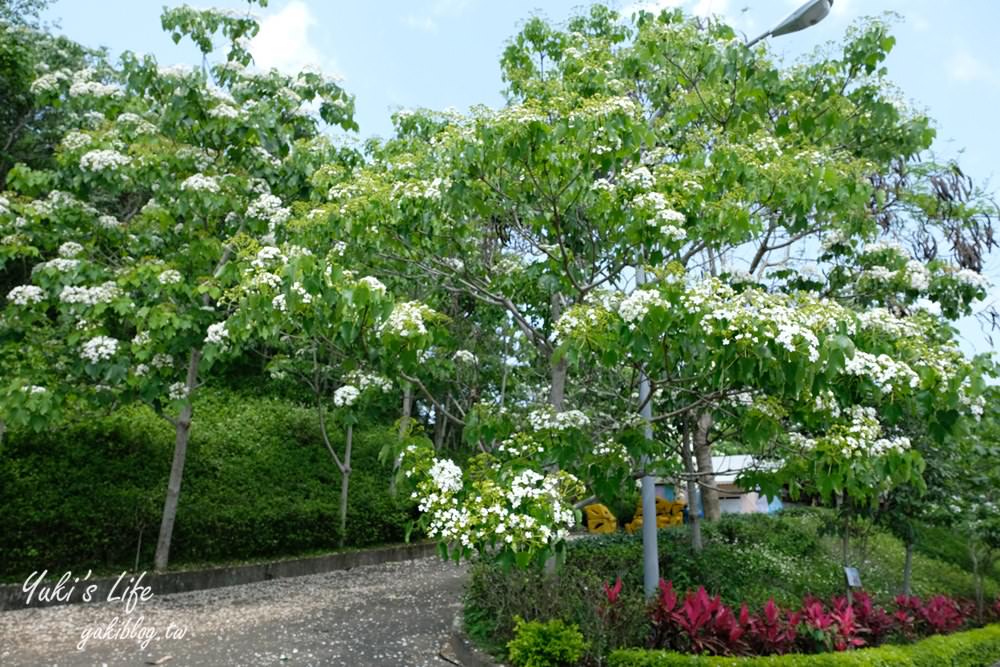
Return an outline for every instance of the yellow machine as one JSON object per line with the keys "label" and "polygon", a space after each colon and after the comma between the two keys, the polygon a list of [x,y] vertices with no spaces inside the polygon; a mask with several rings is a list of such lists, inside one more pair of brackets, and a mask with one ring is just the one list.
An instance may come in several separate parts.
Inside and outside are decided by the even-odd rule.
{"label": "yellow machine", "polygon": [[[656,501],[656,523],[658,528],[661,528],[674,525],[679,525],[683,523],[683,511],[686,503],[682,501],[669,501],[657,496]],[[625,532],[632,534],[641,529],[643,522],[643,516],[642,503],[640,498],[635,515],[632,521],[625,525]]]}
{"label": "yellow machine", "polygon": [[586,519],[587,528],[590,533],[614,533],[617,529],[617,519],[604,504],[591,504],[584,508]]}

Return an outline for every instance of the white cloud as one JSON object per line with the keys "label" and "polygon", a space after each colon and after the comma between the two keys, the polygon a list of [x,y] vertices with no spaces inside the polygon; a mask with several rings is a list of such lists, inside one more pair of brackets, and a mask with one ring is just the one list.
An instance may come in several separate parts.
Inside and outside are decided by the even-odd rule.
{"label": "white cloud", "polygon": [[311,28],[317,24],[317,20],[307,5],[301,0],[292,0],[280,10],[261,19],[259,32],[250,42],[249,49],[254,58],[256,66],[265,70],[275,68],[287,73],[295,73],[308,66],[318,67],[328,74],[336,74],[334,62],[322,53],[317,45],[310,38]]}
{"label": "white cloud", "polygon": [[979,81],[996,82],[996,76],[989,66],[966,49],[961,48],[948,60],[948,72],[951,79],[960,82],[974,82]]}
{"label": "white cloud", "polygon": [[412,15],[408,15],[402,19],[405,25],[416,30],[426,32],[437,32],[437,23],[429,16],[420,17]]}
{"label": "white cloud", "polygon": [[439,18],[460,16],[475,0],[436,0],[430,4],[427,14],[408,14],[400,19],[404,24],[413,29],[425,32],[437,32]]}

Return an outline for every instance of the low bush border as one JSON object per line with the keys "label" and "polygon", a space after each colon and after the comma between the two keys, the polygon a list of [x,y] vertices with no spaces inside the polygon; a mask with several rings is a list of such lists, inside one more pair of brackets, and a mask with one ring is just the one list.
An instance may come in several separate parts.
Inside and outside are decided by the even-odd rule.
{"label": "low bush border", "polygon": [[947,635],[933,636],[909,645],[889,645],[870,649],[810,655],[796,654],[773,656],[730,658],[712,656],[680,654],[672,652],[631,649],[615,651],[610,656],[609,667],[989,667],[1000,660],[1000,623],[981,628]]}

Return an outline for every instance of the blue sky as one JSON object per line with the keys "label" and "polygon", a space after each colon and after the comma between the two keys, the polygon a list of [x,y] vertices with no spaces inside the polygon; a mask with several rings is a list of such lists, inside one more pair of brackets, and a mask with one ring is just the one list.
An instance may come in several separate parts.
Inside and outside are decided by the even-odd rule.
{"label": "blue sky", "polygon": [[[582,5],[579,1],[416,0],[383,2],[351,2],[328,0],[272,0],[267,10],[255,9],[262,19],[262,31],[251,48],[260,66],[291,70],[312,63],[343,78],[345,87],[356,97],[361,136],[390,133],[389,115],[394,109],[416,107],[465,109],[474,104],[502,105],[498,60],[505,44],[527,17],[539,15],[562,22]],[[959,157],[965,171],[1000,193],[1000,136],[994,119],[1000,104],[1000,49],[996,45],[996,26],[1000,24],[1000,3],[993,0],[835,0],[831,16],[810,30],[770,40],[770,47],[789,61],[824,44],[841,39],[847,26],[858,17],[892,11],[903,15],[894,32],[898,42],[887,63],[890,75],[911,102],[937,120],[938,138],[934,148],[940,157]],[[163,3],[159,0],[58,0],[45,14],[46,20],[58,21],[67,36],[91,46],[107,46],[114,55],[126,49],[155,55],[162,64],[200,64],[200,55],[189,45],[176,46],[160,29],[159,18]],[[751,38],[777,23],[800,4],[800,0],[654,0],[632,4],[618,0],[618,8],[681,6],[692,14],[720,14]],[[974,324],[965,321],[961,327],[967,351],[987,352],[991,348]],[[1000,255],[992,258],[987,272],[995,285],[1000,285]],[[230,0],[205,0],[205,5],[244,9],[247,3]],[[1000,298],[998,287],[988,301]]]}

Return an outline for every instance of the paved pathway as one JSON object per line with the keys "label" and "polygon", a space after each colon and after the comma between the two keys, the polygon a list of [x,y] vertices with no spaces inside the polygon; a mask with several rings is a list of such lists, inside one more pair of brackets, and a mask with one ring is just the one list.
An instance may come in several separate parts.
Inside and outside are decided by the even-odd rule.
{"label": "paved pathway", "polygon": [[[53,665],[113,667],[152,664],[170,655],[165,667],[282,665],[287,666],[416,667],[446,667],[448,663],[437,656],[461,603],[465,569],[433,558],[361,567],[355,569],[189,593],[153,597],[126,614],[121,603],[102,602],[0,612],[0,666],[9,667]],[[89,631],[91,637],[80,650],[77,646]],[[141,640],[155,632],[155,638],[142,647]],[[177,637],[180,628],[187,628],[183,637]]]}

